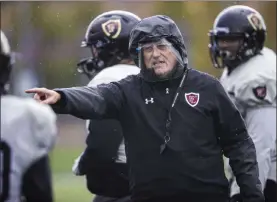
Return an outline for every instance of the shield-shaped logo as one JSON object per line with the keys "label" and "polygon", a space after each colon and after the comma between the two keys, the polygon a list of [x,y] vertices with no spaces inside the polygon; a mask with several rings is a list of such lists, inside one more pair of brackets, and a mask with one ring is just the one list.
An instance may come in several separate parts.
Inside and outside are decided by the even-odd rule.
{"label": "shield-shaped logo", "polygon": [[252,13],[247,16],[249,22],[255,30],[261,30],[263,26],[261,21],[258,15],[257,17],[257,14],[253,13]]}
{"label": "shield-shaped logo", "polygon": [[114,39],[118,37],[121,31],[121,23],[120,19],[113,19],[109,20],[102,24],[102,29],[105,34],[109,37],[113,38]]}
{"label": "shield-shaped logo", "polygon": [[198,103],[200,98],[200,94],[199,93],[195,93],[191,92],[189,93],[185,93],[185,99],[188,104],[193,107],[195,107]]}
{"label": "shield-shaped logo", "polygon": [[267,93],[267,89],[266,86],[259,86],[253,89],[254,96],[255,95],[258,99],[262,100],[266,97]]}

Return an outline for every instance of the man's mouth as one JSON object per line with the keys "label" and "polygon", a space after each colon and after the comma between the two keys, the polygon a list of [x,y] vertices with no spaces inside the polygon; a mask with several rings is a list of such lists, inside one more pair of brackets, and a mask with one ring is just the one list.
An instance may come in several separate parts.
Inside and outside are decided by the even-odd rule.
{"label": "man's mouth", "polygon": [[154,62],[153,63],[153,67],[158,66],[166,63],[163,61],[156,61]]}

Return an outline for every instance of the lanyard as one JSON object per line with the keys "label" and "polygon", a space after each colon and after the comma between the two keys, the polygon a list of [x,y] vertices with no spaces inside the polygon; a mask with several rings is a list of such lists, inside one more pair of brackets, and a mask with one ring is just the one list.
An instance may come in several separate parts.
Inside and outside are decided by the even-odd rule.
{"label": "lanyard", "polygon": [[171,114],[172,110],[174,107],[179,96],[185,81],[187,77],[188,71],[190,69],[186,68],[184,74],[176,92],[168,114],[168,117],[166,121],[166,130],[164,138],[164,142],[160,147],[160,153],[161,155],[164,151],[168,142],[170,141],[170,135],[169,131],[171,124]]}

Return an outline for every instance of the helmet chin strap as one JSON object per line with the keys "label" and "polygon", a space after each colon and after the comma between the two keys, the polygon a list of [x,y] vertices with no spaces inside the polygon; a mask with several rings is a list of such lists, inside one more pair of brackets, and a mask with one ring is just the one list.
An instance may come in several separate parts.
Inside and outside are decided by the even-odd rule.
{"label": "helmet chin strap", "polygon": [[220,51],[219,53],[222,59],[224,65],[228,68],[228,72],[231,73],[235,68],[249,60],[250,58],[254,56],[254,54],[252,53],[248,55],[246,54],[242,57],[240,52],[243,52],[248,53],[240,48],[237,52],[237,54],[233,55],[230,51],[226,50],[224,51]]}

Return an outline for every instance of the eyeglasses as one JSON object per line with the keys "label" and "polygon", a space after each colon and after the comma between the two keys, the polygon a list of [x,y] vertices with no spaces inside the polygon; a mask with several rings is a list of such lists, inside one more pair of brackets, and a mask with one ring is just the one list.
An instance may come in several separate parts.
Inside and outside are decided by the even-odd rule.
{"label": "eyeglasses", "polygon": [[149,43],[141,45],[139,49],[140,50],[142,49],[144,52],[149,53],[153,52],[155,46],[158,50],[164,51],[168,49],[168,48],[172,46],[171,43],[167,42],[169,41],[163,40],[159,40],[161,41]]}

